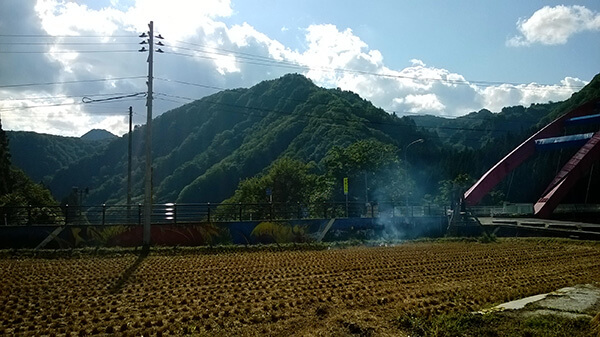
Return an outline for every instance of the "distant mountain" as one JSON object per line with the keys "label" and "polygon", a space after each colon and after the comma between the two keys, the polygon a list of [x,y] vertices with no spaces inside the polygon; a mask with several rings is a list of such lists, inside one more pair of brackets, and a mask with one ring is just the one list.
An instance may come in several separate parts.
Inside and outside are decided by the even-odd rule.
{"label": "distant mountain", "polygon": [[480,149],[493,142],[508,136],[514,136],[524,134],[537,127],[541,120],[558,107],[560,103],[549,103],[547,104],[533,104],[529,107],[517,106],[503,108],[500,112],[494,113],[485,109],[455,118],[447,118],[432,116],[410,116],[417,126],[435,131],[443,142],[448,145],[459,149],[463,148]]}
{"label": "distant mountain", "polygon": [[441,141],[448,145],[459,148],[481,149],[487,145],[506,137],[513,137],[521,135],[530,135],[532,131],[540,128],[559,116],[588,101],[600,98],[600,74],[598,74],[581,90],[573,94],[571,98],[562,102],[551,102],[544,104],[534,104],[526,108],[522,106],[505,107],[499,112],[495,113],[485,109],[455,118],[446,118],[428,115],[410,117],[417,126],[436,132],[439,136]]}
{"label": "distant mountain", "polygon": [[24,171],[33,181],[37,182],[48,180],[59,170],[65,168],[71,164],[77,162],[85,157],[95,153],[103,148],[103,146],[99,147],[96,142],[88,141],[79,138],[40,134],[34,132],[14,131],[7,131],[12,162],[16,166]]}
{"label": "distant mountain", "polygon": [[112,140],[117,138],[119,137],[113,134],[108,131],[101,129],[92,129],[85,134],[80,137],[82,140],[91,141],[97,141]]}

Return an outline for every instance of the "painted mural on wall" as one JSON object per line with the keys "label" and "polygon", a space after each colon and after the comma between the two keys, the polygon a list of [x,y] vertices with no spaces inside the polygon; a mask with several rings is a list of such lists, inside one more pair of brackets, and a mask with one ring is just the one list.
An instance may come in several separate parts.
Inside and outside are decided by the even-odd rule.
{"label": "painted mural on wall", "polygon": [[[153,245],[164,246],[195,246],[236,244],[240,245],[263,244],[273,244],[311,242],[317,239],[327,226],[331,219],[313,219],[309,220],[273,221],[252,221],[228,223],[202,223],[187,225],[165,224],[151,226],[151,241]],[[63,249],[83,247],[130,247],[142,245],[143,225],[107,225],[103,226],[85,225],[68,225],[63,227],[57,226],[10,226],[0,227],[0,248],[34,248],[53,233],[57,235],[43,248],[54,249]],[[443,236],[444,219],[431,219],[427,222],[422,218],[420,224],[407,222],[400,218],[396,218],[391,222],[387,223],[378,218],[337,218],[324,237],[324,241],[359,239],[371,240],[379,238],[388,239],[404,239],[425,236]]]}

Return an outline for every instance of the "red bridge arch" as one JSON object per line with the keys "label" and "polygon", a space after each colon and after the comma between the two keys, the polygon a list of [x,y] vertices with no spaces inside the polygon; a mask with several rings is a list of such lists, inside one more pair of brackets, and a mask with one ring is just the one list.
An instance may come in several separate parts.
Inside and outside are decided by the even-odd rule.
{"label": "red bridge arch", "polygon": [[[536,152],[536,142],[559,136],[562,132],[566,124],[583,120],[579,117],[587,116],[592,117],[594,112],[599,108],[600,100],[593,100],[574,109],[551,122],[518,146],[490,169],[470,188],[465,192],[464,197],[466,204],[471,206],[479,203],[484,196],[513,170]],[[593,163],[600,159],[600,132],[596,132],[587,141],[564,166],[546,189],[534,206],[534,214],[542,219],[549,216],[576,182],[589,171]]]}

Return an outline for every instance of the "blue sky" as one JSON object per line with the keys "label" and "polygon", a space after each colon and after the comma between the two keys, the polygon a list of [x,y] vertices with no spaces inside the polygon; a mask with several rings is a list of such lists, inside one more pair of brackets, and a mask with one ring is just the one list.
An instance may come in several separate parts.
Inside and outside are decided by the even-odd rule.
{"label": "blue sky", "polygon": [[[600,71],[600,35],[598,31],[577,34],[570,38],[568,44],[557,46],[535,45],[524,48],[508,47],[505,41],[518,34],[516,25],[519,19],[529,17],[543,6],[572,5],[582,5],[596,12],[600,12],[600,2],[594,1],[573,2],[567,1],[439,1],[431,0],[409,1],[320,1],[316,0],[296,1],[259,0],[255,1],[239,1],[232,4],[234,14],[227,21],[232,24],[250,23],[258,30],[280,41],[293,49],[304,49],[302,30],[313,24],[331,23],[342,29],[349,28],[372,48],[381,51],[389,68],[399,69],[409,66],[411,59],[420,59],[426,63],[461,73],[468,79],[490,81],[528,83],[533,81],[541,83],[555,83],[570,75],[587,81]],[[283,26],[289,30],[282,31]]]}
{"label": "blue sky", "polygon": [[345,1],[205,0],[201,1],[171,0],[167,2],[158,0],[1,0],[0,8],[0,116],[5,129],[78,136],[93,128],[103,128],[120,135],[126,131],[127,106],[134,106],[136,124],[144,123],[145,102],[141,97],[94,104],[81,104],[81,97],[103,98],[145,91],[146,56],[137,52],[138,34],[147,29],[147,23],[153,19],[157,31],[165,37],[165,53],[156,57],[155,70],[155,116],[190,101],[226,88],[249,87],[263,80],[276,78],[290,72],[302,73],[318,85],[354,91],[385,110],[403,115],[426,114],[454,117],[484,108],[497,112],[504,106],[525,105],[567,99],[600,71],[600,3],[595,1],[431,1]]}

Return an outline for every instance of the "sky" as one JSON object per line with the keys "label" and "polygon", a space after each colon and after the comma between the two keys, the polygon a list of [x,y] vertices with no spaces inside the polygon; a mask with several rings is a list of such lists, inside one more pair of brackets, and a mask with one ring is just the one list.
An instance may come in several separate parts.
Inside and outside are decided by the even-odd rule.
{"label": "sky", "polygon": [[328,0],[168,0],[0,0],[0,116],[3,129],[27,131],[77,137],[96,127],[122,136],[128,129],[128,108],[132,106],[134,124],[144,124],[146,119],[147,52],[139,52],[142,32],[148,32],[148,23],[153,20],[155,36],[161,35],[162,53],[154,53],[153,117],[184,104],[225,89],[247,87],[291,73],[302,73],[319,86],[353,91],[388,112],[403,115],[429,114],[446,117],[456,117],[485,108],[498,113],[503,107],[565,100],[589,82],[600,70],[600,1],[580,1],[380,0],[376,1]]}

